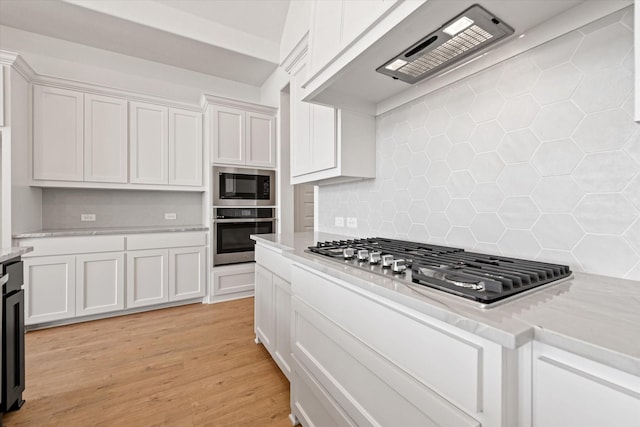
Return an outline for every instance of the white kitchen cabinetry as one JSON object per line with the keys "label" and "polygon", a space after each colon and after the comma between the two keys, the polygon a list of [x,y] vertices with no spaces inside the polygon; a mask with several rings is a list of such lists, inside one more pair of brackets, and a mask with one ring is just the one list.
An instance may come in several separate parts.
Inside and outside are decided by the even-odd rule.
{"label": "white kitchen cabinetry", "polygon": [[128,141],[127,116],[127,101],[122,99],[90,94],[84,94],[84,181],[99,182],[126,183],[128,178],[127,172],[128,164],[128,157],[127,153]]}
{"label": "white kitchen cabinetry", "polygon": [[[292,413],[305,425],[342,424],[347,425],[496,426],[512,426],[516,409],[506,403],[510,397],[505,394],[507,383],[503,368],[514,361],[513,355],[499,345],[397,304],[343,281],[294,263],[292,267],[291,336],[293,358]],[[319,418],[314,420],[314,411]]]}
{"label": "white kitchen cabinetry", "polygon": [[168,180],[168,108],[152,104],[136,102],[131,102],[130,107],[130,169],[130,182],[141,184],[166,184]]}
{"label": "white kitchen cabinetry", "polygon": [[67,319],[75,316],[75,301],[76,297],[75,288],[76,279],[75,256],[47,256],[34,258],[24,258],[25,319],[25,325]]}
{"label": "white kitchen cabinetry", "polygon": [[282,254],[256,244],[255,288],[255,325],[256,341],[264,344],[286,377],[291,379],[291,369],[290,320],[291,289],[290,278],[290,263]]}
{"label": "white kitchen cabinetry", "polygon": [[84,254],[75,256],[76,272],[76,308],[75,315],[79,316],[103,313],[124,309],[124,265],[124,254],[120,252]]}
{"label": "white kitchen cabinetry", "polygon": [[205,293],[205,285],[206,281],[205,270],[206,261],[205,256],[205,247],[193,247],[169,249],[169,301],[175,301],[203,297]]}
{"label": "white kitchen cabinetry", "polygon": [[206,289],[206,234],[202,232],[182,232],[178,233],[155,233],[135,235],[76,237],[50,237],[18,240],[20,246],[31,246],[35,250],[23,256],[25,268],[25,284],[27,307],[25,324],[32,325],[60,321],[119,312],[129,309],[202,298]]}
{"label": "white kitchen cabinetry", "polygon": [[34,123],[33,146],[33,177],[37,180],[83,181],[84,177],[83,121],[84,93],[70,90],[34,85],[33,91],[34,103],[33,117]]}
{"label": "white kitchen cabinetry", "polygon": [[169,136],[168,147],[169,153],[168,157],[169,161],[169,180],[169,185],[202,186],[203,157],[202,134],[202,114],[198,112],[169,108]]}
{"label": "white kitchen cabinetry", "polygon": [[211,146],[212,162],[218,164],[223,164],[270,168],[276,167],[276,149],[275,116],[276,110],[268,107],[205,95],[207,124],[208,133]]}
{"label": "white kitchen cabinetry", "polygon": [[628,427],[637,426],[640,419],[640,383],[637,377],[540,342],[534,342],[533,350],[532,389],[532,427],[594,427],[605,426]]}
{"label": "white kitchen cabinetry", "polygon": [[169,301],[168,294],[168,251],[161,249],[157,250],[149,250],[131,251],[127,253],[127,307],[139,307],[163,303]]}
{"label": "white kitchen cabinetry", "polygon": [[336,56],[355,41],[372,25],[379,19],[389,12],[397,0],[336,0],[332,1],[316,0],[313,5],[312,14],[310,50],[310,66],[314,74],[330,63]]}
{"label": "white kitchen cabinetry", "polygon": [[306,77],[307,64],[304,57],[291,68],[291,184],[310,183],[322,184],[348,181],[358,179],[375,177],[375,120],[373,116],[304,102],[305,91],[302,86]]}

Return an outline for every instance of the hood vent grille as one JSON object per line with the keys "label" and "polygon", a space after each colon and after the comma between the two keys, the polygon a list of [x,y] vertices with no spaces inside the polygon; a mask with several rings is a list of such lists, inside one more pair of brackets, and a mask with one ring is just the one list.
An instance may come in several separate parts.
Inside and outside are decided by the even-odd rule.
{"label": "hood vent grille", "polygon": [[508,36],[513,34],[514,30],[479,5],[474,5],[448,22],[436,31],[428,35],[400,54],[383,64],[376,71],[411,84],[449,68],[464,59],[468,59],[487,47]]}

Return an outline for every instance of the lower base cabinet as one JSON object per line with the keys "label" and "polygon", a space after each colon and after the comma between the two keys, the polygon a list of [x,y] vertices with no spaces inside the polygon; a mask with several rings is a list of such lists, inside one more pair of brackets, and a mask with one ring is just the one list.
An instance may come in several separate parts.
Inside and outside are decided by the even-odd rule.
{"label": "lower base cabinet", "polygon": [[289,380],[291,380],[292,360],[290,338],[291,288],[290,282],[260,264],[260,260],[273,258],[277,260],[276,264],[269,264],[285,277],[289,274],[290,264],[283,256],[275,252],[257,245],[256,250],[255,283],[255,318],[254,322],[256,341],[262,343],[269,352],[278,366]]}
{"label": "lower base cabinet", "polygon": [[533,349],[532,378],[532,405],[531,418],[533,427],[598,427],[602,426],[623,427],[631,427],[640,425],[640,381],[638,377],[584,358],[546,344],[535,342]]}
{"label": "lower base cabinet", "polygon": [[26,303],[25,324],[29,326],[72,319],[78,317],[117,312],[125,309],[150,306],[170,302],[204,297],[206,290],[206,234],[195,233],[171,233],[125,236],[50,238],[21,240],[21,245],[34,247],[34,251],[24,256],[24,282]]}

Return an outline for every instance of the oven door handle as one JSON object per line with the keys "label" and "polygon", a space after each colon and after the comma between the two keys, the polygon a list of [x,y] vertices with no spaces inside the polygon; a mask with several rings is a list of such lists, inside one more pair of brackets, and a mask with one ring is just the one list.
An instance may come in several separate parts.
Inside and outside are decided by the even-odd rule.
{"label": "oven door handle", "polygon": [[277,219],[275,218],[255,218],[233,219],[219,219],[215,218],[214,217],[213,222],[218,223],[241,223],[262,222],[269,222],[274,221]]}

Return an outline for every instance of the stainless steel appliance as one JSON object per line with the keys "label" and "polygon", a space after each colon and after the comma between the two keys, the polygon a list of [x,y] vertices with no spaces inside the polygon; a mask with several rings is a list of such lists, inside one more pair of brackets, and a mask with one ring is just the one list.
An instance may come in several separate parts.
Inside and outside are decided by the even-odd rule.
{"label": "stainless steel appliance", "polygon": [[274,233],[276,229],[276,220],[273,208],[252,207],[238,208],[219,208],[214,208],[213,217],[213,266],[254,261],[254,241],[249,238],[251,234],[265,234]]}
{"label": "stainless steel appliance", "polygon": [[213,206],[276,206],[275,193],[275,171],[271,170],[264,170],[256,169],[214,166],[212,175],[213,198],[212,202]]}
{"label": "stainless steel appliance", "polygon": [[336,261],[377,274],[414,284],[426,286],[475,301],[488,308],[505,299],[546,284],[570,277],[572,273],[569,266],[471,252],[467,252],[462,249],[384,238],[367,238],[361,239],[321,242],[308,248],[308,252],[324,256]]}

